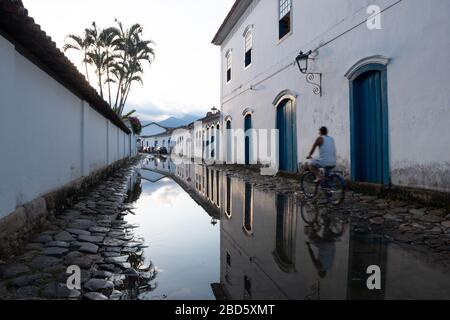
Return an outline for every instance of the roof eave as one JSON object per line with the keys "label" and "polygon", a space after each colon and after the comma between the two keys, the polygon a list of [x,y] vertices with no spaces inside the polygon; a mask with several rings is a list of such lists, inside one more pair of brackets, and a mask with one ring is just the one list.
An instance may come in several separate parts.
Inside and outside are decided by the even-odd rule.
{"label": "roof eave", "polygon": [[236,1],[223,22],[213,39],[212,43],[217,46],[221,46],[236,24],[245,12],[252,2],[252,0],[236,0]]}

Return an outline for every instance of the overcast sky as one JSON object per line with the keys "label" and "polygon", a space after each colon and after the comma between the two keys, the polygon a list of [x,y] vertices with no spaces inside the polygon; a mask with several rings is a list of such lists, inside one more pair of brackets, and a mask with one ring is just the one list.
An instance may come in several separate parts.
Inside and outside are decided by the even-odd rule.
{"label": "overcast sky", "polygon": [[[185,113],[204,114],[213,106],[219,106],[220,98],[220,56],[219,49],[211,44],[211,40],[234,2],[233,0],[38,0],[23,0],[25,7],[29,10],[29,14],[62,49],[66,35],[72,33],[79,34],[95,20],[100,27],[112,26],[116,17],[126,25],[139,22],[144,28],[144,37],[155,41],[156,59],[151,68],[146,70],[143,89],[137,84],[130,93],[128,108],[137,108],[142,120],[161,120],[171,115],[179,116]],[[78,66],[80,66],[81,57],[75,53],[68,53],[69,58]]]}

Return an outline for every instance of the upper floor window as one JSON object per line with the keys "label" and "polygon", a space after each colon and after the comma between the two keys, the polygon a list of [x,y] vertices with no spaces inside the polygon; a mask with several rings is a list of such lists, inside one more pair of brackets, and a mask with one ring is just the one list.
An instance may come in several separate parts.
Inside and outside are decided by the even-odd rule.
{"label": "upper floor window", "polygon": [[291,32],[291,25],[292,21],[291,17],[292,13],[292,0],[279,0],[279,40],[283,39],[283,38]]}
{"label": "upper floor window", "polygon": [[245,44],[245,67],[247,67],[251,65],[252,61],[252,57],[253,37],[253,32],[251,27],[249,27],[250,28],[247,28],[245,34],[244,32]]}
{"label": "upper floor window", "polygon": [[227,70],[226,75],[227,83],[231,81],[232,77],[232,54],[231,50],[227,52],[226,57]]}

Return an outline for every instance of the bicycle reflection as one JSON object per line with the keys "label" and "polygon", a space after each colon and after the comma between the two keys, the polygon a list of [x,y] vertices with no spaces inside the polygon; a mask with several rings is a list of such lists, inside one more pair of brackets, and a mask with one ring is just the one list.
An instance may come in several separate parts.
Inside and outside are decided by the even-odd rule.
{"label": "bicycle reflection", "polygon": [[304,232],[307,239],[305,242],[312,262],[317,271],[320,278],[325,278],[330,270],[332,270],[335,258],[336,250],[336,242],[340,241],[346,230],[346,224],[340,218],[333,216],[331,211],[326,208],[321,208],[316,204],[306,205],[313,208],[308,208],[308,210],[302,210],[302,217],[305,223]]}

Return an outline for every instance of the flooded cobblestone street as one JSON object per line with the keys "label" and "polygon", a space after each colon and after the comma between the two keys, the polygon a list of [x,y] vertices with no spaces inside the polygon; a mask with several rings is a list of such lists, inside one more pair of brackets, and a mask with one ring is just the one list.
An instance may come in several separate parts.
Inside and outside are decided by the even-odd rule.
{"label": "flooded cobblestone street", "polygon": [[[132,299],[136,297],[138,289],[149,289],[149,282],[153,276],[152,266],[143,266],[142,261],[142,249],[145,245],[142,239],[136,238],[133,233],[134,226],[123,220],[123,216],[129,214],[129,206],[125,203],[132,188],[132,178],[135,168],[131,166],[120,170],[84,197],[72,208],[62,212],[48,222],[45,230],[33,239],[18,256],[12,257],[1,265],[0,298],[5,299],[76,299],[107,300]],[[69,276],[66,272],[69,266],[78,266],[81,270],[82,290],[70,289],[65,285]]]}
{"label": "flooded cobblestone street", "polygon": [[[444,210],[421,207],[415,204],[372,197],[350,192],[343,206],[334,207],[320,201],[316,203],[307,202],[300,196],[297,180],[277,177],[261,177],[255,171],[232,167],[208,167],[191,163],[176,165],[169,159],[142,156],[131,165],[118,171],[78,201],[74,206],[56,215],[36,237],[15,256],[0,262],[0,299],[89,299],[93,300],[146,299],[212,299],[216,298],[248,299],[450,299],[450,218]],[[372,265],[380,266],[382,274],[382,290],[371,291],[366,288],[367,268]],[[70,289],[66,286],[69,266],[78,266],[81,270],[81,289]]]}

